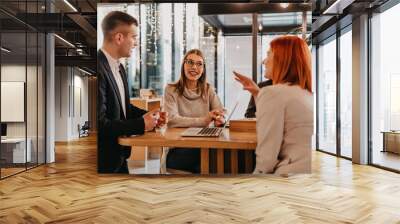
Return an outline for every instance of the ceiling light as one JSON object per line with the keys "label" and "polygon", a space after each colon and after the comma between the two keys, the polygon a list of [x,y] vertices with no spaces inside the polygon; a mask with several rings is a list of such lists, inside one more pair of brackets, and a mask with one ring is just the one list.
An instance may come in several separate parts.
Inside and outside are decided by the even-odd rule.
{"label": "ceiling light", "polygon": [[337,0],[325,10],[324,11],[322,14],[326,14],[331,12],[333,10],[331,9],[336,9],[336,7],[337,7],[339,2],[341,1],[339,0]]}
{"label": "ceiling light", "polygon": [[73,11],[78,12],[78,11],[68,0],[64,0],[64,1]]}
{"label": "ceiling light", "polygon": [[263,27],[261,23],[260,23],[258,28],[260,32],[261,30],[262,32]]}
{"label": "ceiling light", "polygon": [[79,70],[84,73],[90,76],[92,75],[92,74],[85,70],[78,67],[78,71]]}
{"label": "ceiling light", "polygon": [[68,45],[74,48],[75,48],[75,45],[74,45],[65,39],[60,36],[56,34],[53,35]]}
{"label": "ceiling light", "polygon": [[3,51],[7,53],[10,53],[12,51],[6,48],[2,47],[0,48],[2,52]]}
{"label": "ceiling light", "polygon": [[289,3],[280,3],[280,6],[283,8],[287,8],[289,5]]}
{"label": "ceiling light", "polygon": [[344,9],[353,3],[356,0],[337,0],[327,8],[322,14],[339,14],[343,13],[343,9]]}

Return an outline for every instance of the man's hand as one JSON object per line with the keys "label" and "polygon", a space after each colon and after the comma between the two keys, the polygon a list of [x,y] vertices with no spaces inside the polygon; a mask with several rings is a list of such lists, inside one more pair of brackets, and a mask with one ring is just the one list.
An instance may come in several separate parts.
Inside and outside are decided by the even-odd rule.
{"label": "man's hand", "polygon": [[162,127],[168,123],[168,112],[159,112],[159,118],[157,122],[157,127]]}
{"label": "man's hand", "polygon": [[150,111],[143,115],[143,117],[145,125],[145,131],[150,131],[154,129],[157,124],[157,122],[159,115],[159,108]]}

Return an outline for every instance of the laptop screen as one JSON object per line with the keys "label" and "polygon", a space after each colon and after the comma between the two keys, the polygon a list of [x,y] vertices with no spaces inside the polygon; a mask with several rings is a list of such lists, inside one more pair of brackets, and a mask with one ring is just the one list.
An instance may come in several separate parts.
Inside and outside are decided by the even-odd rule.
{"label": "laptop screen", "polygon": [[237,107],[239,102],[237,100],[233,108],[226,121],[225,122],[224,126],[223,127],[223,128],[227,128],[226,127],[232,116]]}

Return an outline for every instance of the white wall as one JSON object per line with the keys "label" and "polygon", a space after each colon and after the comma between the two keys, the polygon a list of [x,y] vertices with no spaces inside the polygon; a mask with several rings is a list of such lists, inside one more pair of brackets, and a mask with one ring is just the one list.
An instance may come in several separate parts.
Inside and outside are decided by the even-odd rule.
{"label": "white wall", "polygon": [[70,78],[69,69],[66,67],[56,67],[55,70],[55,128],[55,141],[68,141],[68,131],[69,105],[68,101],[70,100],[68,95],[69,91]]}
{"label": "white wall", "polygon": [[[19,65],[16,64],[12,65],[1,65],[1,81],[6,81],[4,82],[11,81],[26,82],[25,78],[26,74],[26,70],[27,68],[29,82],[29,86],[36,86],[36,81],[31,80],[29,75],[35,73],[36,75],[36,67],[30,66],[25,67],[25,65]],[[11,122],[7,124],[7,137],[25,137],[25,122]],[[33,111],[32,108],[33,107],[36,108],[36,88],[27,88],[27,104],[32,107],[28,111]],[[36,121],[36,113],[28,113],[27,118],[28,122]],[[28,124],[28,128],[33,127],[34,126]],[[1,108],[1,110],[6,110],[9,108]],[[28,138],[30,133],[29,129],[28,131]],[[36,126],[34,128],[36,131]],[[34,102],[34,104],[30,103]],[[36,138],[36,132],[35,135]]]}
{"label": "white wall", "polygon": [[[39,159],[38,163],[44,163],[44,133],[45,135],[44,126],[45,123],[44,118],[44,84],[43,79],[44,75],[41,67],[33,66],[29,65],[27,66],[19,64],[3,64],[1,67],[1,81],[20,82],[24,82],[26,85],[26,105],[22,109],[27,116],[25,122],[7,122],[7,137],[12,138],[25,138],[26,134],[30,144],[32,158],[31,162],[36,162],[37,157]],[[11,110],[11,108],[1,108],[2,111]],[[6,112],[12,113],[12,111],[8,111]]]}
{"label": "white wall", "polygon": [[83,76],[81,72],[75,68],[67,67],[56,67],[55,100],[55,141],[70,141],[79,137],[78,128],[78,124],[83,125],[88,119],[88,78]]}
{"label": "white wall", "polygon": [[79,75],[76,75],[76,71],[75,69],[74,82],[74,93],[73,91],[74,97],[73,95],[74,101],[74,105],[72,116],[72,123],[71,128],[72,126],[71,134],[74,138],[78,138],[79,136],[78,130],[77,128],[78,124],[83,125],[85,121],[88,121],[88,79],[87,77],[83,77]]}
{"label": "white wall", "polygon": [[[25,82],[26,69],[25,65],[20,65],[14,64],[16,65],[2,65],[1,68],[1,80],[4,81],[18,81]],[[7,123],[7,137],[25,137],[25,123],[23,122],[10,122],[12,123]],[[7,110],[7,108],[1,108],[1,110]]]}

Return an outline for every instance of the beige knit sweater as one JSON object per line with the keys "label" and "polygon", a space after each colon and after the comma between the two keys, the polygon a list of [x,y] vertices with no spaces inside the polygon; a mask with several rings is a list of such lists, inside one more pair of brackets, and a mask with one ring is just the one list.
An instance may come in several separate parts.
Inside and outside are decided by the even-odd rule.
{"label": "beige knit sweater", "polygon": [[313,132],[313,95],[309,92],[301,88],[297,85],[279,84],[267,87],[261,89],[256,99],[257,136],[256,163],[255,174],[264,173],[286,174],[295,173],[311,173],[311,144]]}
{"label": "beige knit sweater", "polygon": [[168,112],[168,127],[204,127],[209,124],[207,118],[208,112],[214,109],[223,109],[223,106],[213,87],[210,87],[208,91],[205,99],[203,98],[195,91],[185,88],[183,95],[179,95],[175,87],[171,85],[167,85],[164,92],[164,107],[166,112]]}

